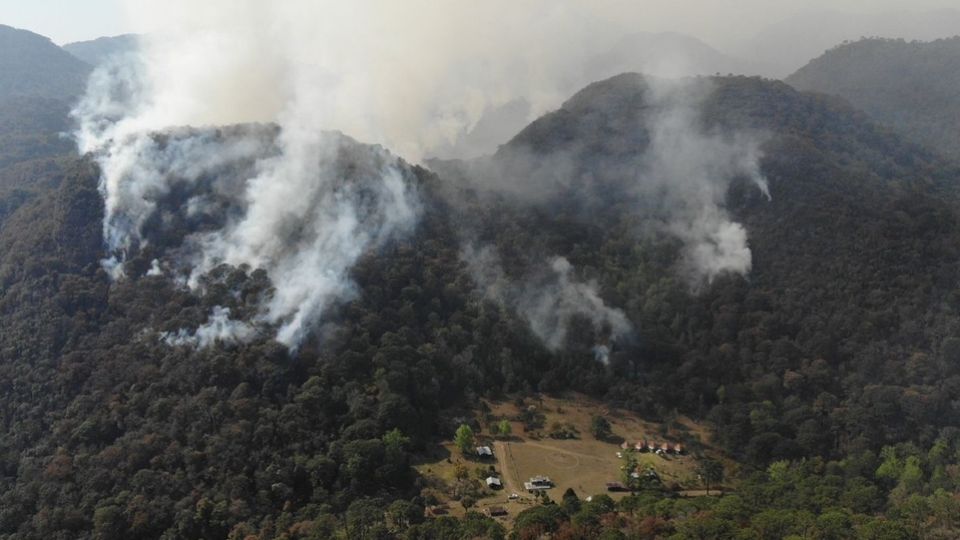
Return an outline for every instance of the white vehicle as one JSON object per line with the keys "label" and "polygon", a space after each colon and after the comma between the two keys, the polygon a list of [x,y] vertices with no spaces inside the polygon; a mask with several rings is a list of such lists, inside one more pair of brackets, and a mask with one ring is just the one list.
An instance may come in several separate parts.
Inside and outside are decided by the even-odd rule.
{"label": "white vehicle", "polygon": [[515,500],[519,498],[519,495],[516,493],[511,493],[508,497],[508,499],[513,500]]}

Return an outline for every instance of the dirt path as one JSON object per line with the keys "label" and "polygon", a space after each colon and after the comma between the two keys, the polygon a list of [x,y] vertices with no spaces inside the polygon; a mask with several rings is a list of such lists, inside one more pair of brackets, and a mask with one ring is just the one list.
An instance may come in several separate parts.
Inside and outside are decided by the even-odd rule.
{"label": "dirt path", "polygon": [[500,466],[505,490],[508,494],[513,493],[522,494],[526,492],[523,489],[523,483],[517,475],[517,469],[510,451],[510,443],[505,441],[493,441],[494,452]]}
{"label": "dirt path", "polygon": [[524,444],[534,447],[540,448],[554,452],[571,455],[592,460],[607,461],[619,461],[616,459],[611,459],[604,456],[599,456],[595,454],[590,454],[578,452],[536,442],[528,441],[524,441]]}
{"label": "dirt path", "polygon": [[[682,490],[678,492],[680,496],[687,497],[697,497],[708,496],[707,490],[699,489],[694,490]],[[716,488],[712,488],[709,493],[709,497],[710,496],[716,497],[721,496],[735,492],[732,490],[727,490]]]}

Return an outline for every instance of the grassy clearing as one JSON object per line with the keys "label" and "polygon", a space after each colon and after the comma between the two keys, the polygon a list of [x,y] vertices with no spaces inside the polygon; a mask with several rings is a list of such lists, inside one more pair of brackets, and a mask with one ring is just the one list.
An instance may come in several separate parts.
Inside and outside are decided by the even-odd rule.
{"label": "grassy clearing", "polygon": [[[709,431],[704,426],[681,416],[666,424],[647,421],[630,412],[611,410],[602,404],[576,394],[566,398],[538,398],[519,401],[486,402],[476,420],[480,440],[494,448],[495,460],[483,463],[464,456],[449,441],[416,466],[426,480],[435,498],[450,505],[450,515],[462,515],[464,511],[458,500],[463,484],[482,485],[482,472],[492,464],[504,482],[504,490],[480,489],[476,509],[480,510],[492,506],[505,506],[510,514],[504,521],[509,523],[516,514],[535,503],[534,498],[523,490],[523,482],[536,475],[550,476],[556,486],[547,493],[555,500],[559,500],[565,490],[572,487],[580,497],[606,492],[606,483],[622,481],[619,439],[631,442],[648,439],[664,442],[681,442],[692,451],[686,455],[662,456],[649,453],[637,453],[637,461],[641,467],[655,470],[666,487],[697,494],[702,487],[696,475],[697,455],[721,458],[721,454],[709,445]],[[590,433],[591,419],[598,414],[610,421],[613,437],[607,441],[596,440]],[[510,420],[512,435],[494,440],[489,428],[504,419]],[[567,439],[550,438],[550,433],[574,434],[577,438]],[[464,466],[471,472],[468,480],[457,479],[458,466],[462,478]],[[524,417],[537,419],[533,425],[519,420]],[[520,497],[514,501],[507,497],[516,492]],[[608,493],[616,499],[625,493]]]}

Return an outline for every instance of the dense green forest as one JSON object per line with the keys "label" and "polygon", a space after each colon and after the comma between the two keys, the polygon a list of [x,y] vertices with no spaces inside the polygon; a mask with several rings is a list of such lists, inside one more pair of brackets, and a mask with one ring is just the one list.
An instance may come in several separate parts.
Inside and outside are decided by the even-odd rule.
{"label": "dense green forest", "polygon": [[[410,168],[424,209],[414,233],[365,254],[351,272],[358,295],[327,314],[315,333],[294,353],[269,338],[197,349],[165,343],[163,333],[202,325],[215,305],[241,317],[251,315],[272,284],[263,270],[221,265],[195,294],[160,275],[111,281],[99,262],[104,256],[99,171],[92,158],[74,156],[62,136],[67,110],[34,102],[0,108],[0,538],[231,538],[536,538],[551,532],[555,538],[955,538],[960,532],[960,432],[956,427],[960,404],[960,234],[956,168],[931,151],[906,141],[837,98],[799,92],[781,82],[741,77],[712,78],[697,101],[699,129],[709,133],[754,132],[763,140],[760,164],[771,194],[768,200],[745,178],[736,178],[725,198],[726,209],[748,232],[753,266],[748,274],[724,273],[694,288],[677,270],[684,246],[670,235],[650,234],[651,215],[623,177],[650,140],[651,86],[639,75],[626,74],[588,86],[557,110],[535,121],[491,157],[472,163],[438,162]],[[658,421],[683,413],[709,421],[722,448],[742,466],[735,494],[689,499],[652,487],[618,501],[572,493],[518,515],[513,532],[481,514],[424,520],[423,480],[410,465],[417,456],[454,432],[453,418],[478,405],[478,398],[578,391]],[[577,281],[594,281],[605,305],[622,310],[633,331],[623,335],[575,316],[561,347],[548,347],[511,303],[484,294],[464,254],[465,245],[487,246],[502,261],[504,278],[522,283],[551,257],[568,259]],[[529,168],[561,159],[570,183]],[[145,271],[156,251],[131,253],[130,266]],[[610,345],[609,363],[596,361],[597,343]],[[513,191],[486,188],[477,180],[513,185]],[[349,141],[351,153],[373,151]]]}
{"label": "dense green forest", "polygon": [[953,158],[960,156],[960,105],[960,36],[928,42],[873,38],[846,43],[831,49],[784,80],[798,89],[841,96],[876,119],[910,138]]}

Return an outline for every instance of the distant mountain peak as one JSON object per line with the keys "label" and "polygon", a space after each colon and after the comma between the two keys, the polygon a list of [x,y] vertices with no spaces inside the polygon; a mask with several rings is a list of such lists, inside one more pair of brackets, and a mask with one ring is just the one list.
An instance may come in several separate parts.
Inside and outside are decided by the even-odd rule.
{"label": "distant mountain peak", "polygon": [[63,45],[63,49],[79,59],[91,65],[96,66],[112,56],[139,49],[142,36],[138,34],[121,34],[123,35],[101,37],[91,40],[74,42]]}
{"label": "distant mountain peak", "polygon": [[67,99],[75,98],[83,91],[90,66],[74,57],[53,43],[49,38],[26,30],[0,25],[0,99],[19,96]]}
{"label": "distant mountain peak", "polygon": [[829,50],[785,79],[797,89],[840,96],[878,121],[895,129],[905,136],[949,156],[960,157],[960,66],[960,36],[930,41],[907,41],[903,39],[869,38],[842,44]]}

